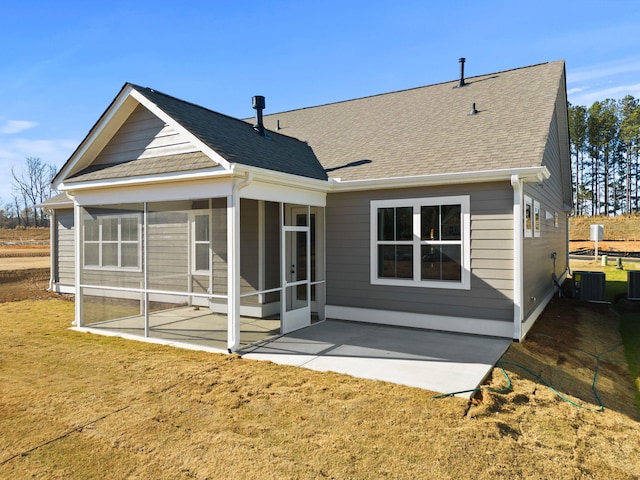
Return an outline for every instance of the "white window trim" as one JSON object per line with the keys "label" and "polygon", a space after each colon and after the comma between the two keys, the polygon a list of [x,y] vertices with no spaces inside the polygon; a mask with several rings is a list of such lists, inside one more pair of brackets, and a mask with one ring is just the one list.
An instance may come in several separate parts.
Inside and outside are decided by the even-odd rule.
{"label": "white window trim", "polygon": [[[533,209],[533,205],[531,197],[524,195],[523,214],[523,229],[525,238],[530,238],[533,236],[534,214]],[[529,207],[530,217],[530,228],[527,228],[527,207]]]}
{"label": "white window trim", "polygon": [[533,204],[533,210],[532,225],[534,237],[540,237],[541,219],[541,212],[540,203],[534,199]]}
{"label": "white window trim", "polygon": [[[127,214],[99,214],[94,217],[98,220],[99,236],[99,240],[86,240],[84,218],[82,220],[83,265],[83,270],[104,271],[115,271],[142,272],[142,214],[136,213],[131,213]],[[122,244],[133,244],[137,243],[137,249],[138,267],[122,267]],[[127,240],[123,242],[121,232],[122,218],[135,218],[138,224],[136,241]],[[118,239],[115,241],[103,241],[103,218],[112,218],[114,217],[118,218]],[[117,244],[118,266],[102,266],[102,249],[104,244]],[[85,246],[88,244],[98,244],[98,255],[99,265],[86,265]]]}
{"label": "white window trim", "polygon": [[[470,290],[471,286],[470,281],[470,224],[470,199],[468,195],[458,196],[430,197],[383,200],[371,200],[370,205],[370,283],[376,285],[403,286],[414,287]],[[420,280],[421,269],[420,262],[421,258],[420,251],[422,244],[420,233],[421,225],[420,206],[449,205],[461,205],[462,225],[461,252],[462,256],[461,263],[461,281],[435,280]],[[410,241],[394,241],[393,244],[404,244],[413,246],[413,265],[414,279],[378,278],[377,238],[378,232],[378,208],[413,207],[413,225],[414,239]]]}
{"label": "white window trim", "polygon": [[[201,210],[194,210],[190,211],[189,219],[190,223],[190,237],[191,259],[191,275],[208,275],[211,273],[213,253],[212,250],[212,218],[211,211],[203,209]],[[202,216],[207,216],[209,225],[209,240],[205,241],[200,241],[196,240],[196,216]],[[199,270],[196,268],[197,264],[196,253],[196,245],[200,244],[208,244],[209,259],[208,264],[209,268],[206,270]]]}

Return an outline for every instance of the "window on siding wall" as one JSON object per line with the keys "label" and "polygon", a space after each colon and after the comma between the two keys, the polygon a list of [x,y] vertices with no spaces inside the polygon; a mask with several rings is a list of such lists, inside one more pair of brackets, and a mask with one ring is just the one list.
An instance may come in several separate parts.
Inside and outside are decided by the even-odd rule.
{"label": "window on siding wall", "polygon": [[141,271],[141,242],[140,215],[132,214],[130,215],[103,215],[84,219],[83,226],[84,258],[84,267],[88,268],[112,270],[128,270]]}
{"label": "window on siding wall", "polygon": [[533,204],[534,205],[533,212],[533,232],[535,237],[540,237],[540,204],[538,201],[534,201]]}
{"label": "window on siding wall", "polygon": [[470,225],[468,196],[371,201],[371,283],[376,284],[468,289],[470,284],[469,247]]}
{"label": "window on siding wall", "polygon": [[524,210],[523,214],[524,220],[524,237],[532,237],[533,219],[533,207],[532,200],[529,196],[524,196]]}

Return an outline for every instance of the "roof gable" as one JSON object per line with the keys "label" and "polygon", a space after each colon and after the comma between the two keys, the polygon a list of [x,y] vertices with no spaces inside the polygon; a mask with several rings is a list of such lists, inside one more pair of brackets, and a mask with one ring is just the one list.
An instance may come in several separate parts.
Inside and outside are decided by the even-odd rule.
{"label": "roof gable", "polygon": [[178,99],[151,89],[133,85],[136,90],[231,164],[233,163],[291,174],[315,179],[326,180],[327,176],[322,166],[309,146],[297,139],[274,132],[267,132],[266,136],[259,135],[251,126],[245,122]]}
{"label": "roof gable", "polygon": [[[127,83],[54,179],[56,187],[63,181],[74,183],[85,181],[180,172],[189,170],[218,167],[230,171],[233,163],[317,179],[326,180],[327,176],[310,147],[299,140],[271,132],[264,138],[244,122],[147,88]],[[195,152],[202,152],[196,157],[180,157]]]}

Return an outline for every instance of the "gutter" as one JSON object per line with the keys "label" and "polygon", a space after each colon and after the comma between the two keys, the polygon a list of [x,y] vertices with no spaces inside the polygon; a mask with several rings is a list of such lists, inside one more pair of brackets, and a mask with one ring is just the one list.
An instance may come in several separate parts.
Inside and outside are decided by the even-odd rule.
{"label": "gutter", "polygon": [[450,184],[482,183],[500,181],[511,181],[514,175],[523,181],[529,181],[540,182],[549,178],[550,173],[546,166],[520,168],[463,172],[401,177],[397,177],[361,180],[342,181],[338,178],[331,178],[329,182],[331,186],[330,191],[356,191],[361,190],[401,188]]}

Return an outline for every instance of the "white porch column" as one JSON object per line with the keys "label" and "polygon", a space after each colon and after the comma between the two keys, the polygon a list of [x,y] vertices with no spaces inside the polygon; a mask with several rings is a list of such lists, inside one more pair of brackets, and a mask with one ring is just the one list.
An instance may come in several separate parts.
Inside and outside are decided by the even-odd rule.
{"label": "white porch column", "polygon": [[81,288],[80,286],[82,278],[81,272],[82,266],[81,256],[82,246],[82,207],[74,199],[74,230],[75,278],[75,297],[74,301],[75,309],[75,327],[83,327],[82,314],[82,303]]}
{"label": "white porch column", "polygon": [[240,342],[240,227],[240,198],[239,191],[250,183],[253,179],[253,174],[247,172],[245,179],[233,185],[231,196],[227,196],[227,264],[228,286],[227,290],[228,300],[227,317],[228,315],[228,327],[227,338],[228,350],[230,353],[235,351],[239,348]]}

